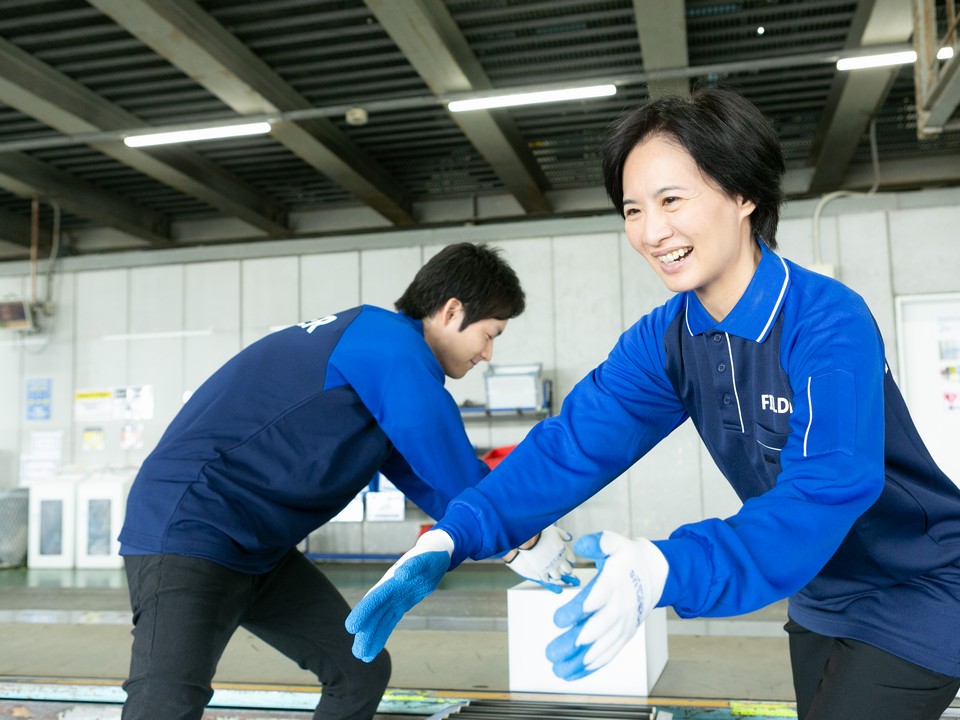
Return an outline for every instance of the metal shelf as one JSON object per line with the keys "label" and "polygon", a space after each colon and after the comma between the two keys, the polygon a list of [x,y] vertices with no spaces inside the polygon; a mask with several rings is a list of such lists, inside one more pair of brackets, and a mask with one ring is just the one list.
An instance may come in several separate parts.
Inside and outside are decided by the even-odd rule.
{"label": "metal shelf", "polygon": [[482,407],[474,407],[472,408],[461,408],[461,416],[464,422],[515,422],[519,420],[536,422],[552,415],[550,408],[530,409],[489,409]]}

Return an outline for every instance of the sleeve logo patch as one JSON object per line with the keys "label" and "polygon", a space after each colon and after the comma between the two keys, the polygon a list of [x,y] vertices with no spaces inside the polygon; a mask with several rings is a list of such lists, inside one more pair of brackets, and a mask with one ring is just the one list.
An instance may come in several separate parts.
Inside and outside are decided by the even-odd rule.
{"label": "sleeve logo patch", "polygon": [[307,330],[308,334],[311,334],[316,328],[333,322],[337,319],[337,315],[329,315],[324,317],[318,318],[312,320],[299,323],[297,326]]}

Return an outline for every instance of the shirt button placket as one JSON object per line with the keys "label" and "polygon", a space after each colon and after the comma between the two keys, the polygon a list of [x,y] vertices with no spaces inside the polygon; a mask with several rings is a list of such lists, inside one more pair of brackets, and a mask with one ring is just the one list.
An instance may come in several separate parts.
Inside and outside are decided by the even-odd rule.
{"label": "shirt button placket", "polygon": [[715,387],[717,388],[721,421],[724,427],[730,429],[741,430],[740,416],[735,401],[735,389],[732,384],[734,374],[726,372],[728,368],[728,348],[724,341],[726,335],[720,331],[711,335],[713,343],[708,343],[709,353],[713,362]]}

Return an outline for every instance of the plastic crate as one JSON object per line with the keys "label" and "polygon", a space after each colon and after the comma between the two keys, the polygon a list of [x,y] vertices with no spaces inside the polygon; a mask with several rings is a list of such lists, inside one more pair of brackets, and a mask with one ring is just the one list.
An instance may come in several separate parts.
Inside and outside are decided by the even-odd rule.
{"label": "plastic crate", "polygon": [[26,564],[28,542],[28,506],[29,500],[27,488],[21,488],[8,491],[0,492],[0,567],[17,567]]}

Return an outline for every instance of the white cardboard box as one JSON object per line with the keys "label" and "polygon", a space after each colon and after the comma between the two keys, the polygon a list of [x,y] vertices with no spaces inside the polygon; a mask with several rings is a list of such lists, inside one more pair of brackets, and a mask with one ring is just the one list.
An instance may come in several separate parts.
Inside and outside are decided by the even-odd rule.
{"label": "white cardboard box", "polygon": [[377,492],[369,492],[365,494],[365,502],[366,506],[365,515],[367,521],[403,521],[405,517],[405,497],[402,492],[395,490],[386,490]]}
{"label": "white cardboard box", "polygon": [[508,639],[509,691],[514,692],[539,692],[646,697],[664,669],[668,659],[666,612],[664,608],[654,609],[634,636],[610,663],[584,678],[568,682],[556,676],[545,654],[547,645],[565,631],[554,624],[553,617],[557,609],[574,598],[577,592],[589,582],[596,569],[578,569],[574,572],[581,581],[581,586],[565,588],[560,594],[553,593],[530,581],[524,581],[508,590]]}

